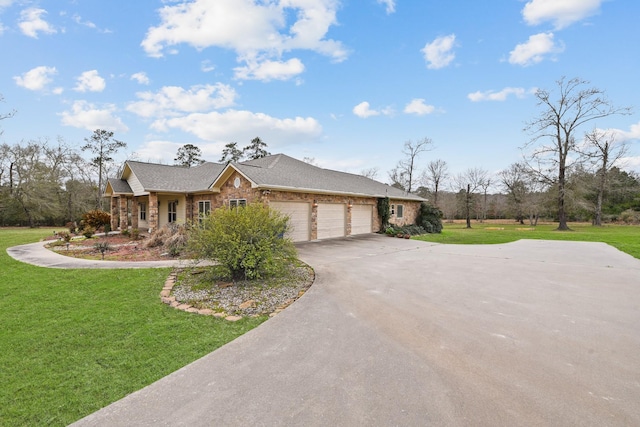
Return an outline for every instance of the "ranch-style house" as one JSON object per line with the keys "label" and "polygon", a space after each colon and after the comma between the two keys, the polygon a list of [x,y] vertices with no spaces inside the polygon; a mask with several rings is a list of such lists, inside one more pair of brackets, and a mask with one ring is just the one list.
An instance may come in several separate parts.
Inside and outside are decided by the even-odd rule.
{"label": "ranch-style house", "polygon": [[166,224],[196,221],[214,209],[225,207],[236,207],[259,201],[289,216],[291,226],[290,236],[293,241],[307,241],[375,232],[380,229],[380,220],[377,210],[378,198],[389,197],[391,206],[391,223],[398,225],[414,224],[423,198],[363,176],[321,168],[282,154],[277,154],[253,160],[226,164],[208,162],[192,167],[126,161],[120,178],[109,178],[104,196],[110,198],[112,229],[146,229],[153,231]]}

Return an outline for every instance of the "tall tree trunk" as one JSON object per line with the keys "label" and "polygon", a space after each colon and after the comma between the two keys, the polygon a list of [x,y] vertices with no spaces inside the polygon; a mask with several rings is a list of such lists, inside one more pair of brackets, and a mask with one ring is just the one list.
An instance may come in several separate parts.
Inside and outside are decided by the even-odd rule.
{"label": "tall tree trunk", "polygon": [[558,191],[558,211],[559,225],[557,230],[564,231],[570,230],[567,224],[567,220],[565,208],[565,167],[563,163],[559,168]]}
{"label": "tall tree trunk", "polygon": [[471,199],[470,184],[467,185],[466,196],[466,228],[470,229],[471,227],[470,213],[471,209]]}
{"label": "tall tree trunk", "polygon": [[598,191],[596,205],[594,221],[594,226],[602,226],[602,209],[603,199],[606,182],[606,171],[602,170],[601,169],[598,186]]}

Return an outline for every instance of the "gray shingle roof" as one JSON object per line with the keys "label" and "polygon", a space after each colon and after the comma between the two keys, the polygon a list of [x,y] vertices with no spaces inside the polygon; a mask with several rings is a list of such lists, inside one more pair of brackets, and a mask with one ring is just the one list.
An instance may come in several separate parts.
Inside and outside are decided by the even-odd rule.
{"label": "gray shingle roof", "polygon": [[[388,197],[396,199],[423,201],[420,197],[363,176],[317,167],[282,154],[277,154],[254,160],[231,164],[258,187],[272,189],[376,197]],[[189,168],[179,166],[127,161],[129,168],[146,191],[187,193],[207,191],[228,165],[209,162]],[[109,179],[115,193],[129,193],[133,192],[124,179]]]}
{"label": "gray shingle roof", "polygon": [[278,154],[250,161],[234,164],[239,170],[259,186],[295,189],[296,190],[310,190],[314,192],[321,192],[380,197],[386,197],[420,201],[425,200],[418,196],[407,193],[399,189],[363,176],[317,167],[282,154]]}
{"label": "gray shingle roof", "polygon": [[110,178],[109,177],[108,182],[113,190],[114,193],[121,194],[133,194],[133,191],[126,180],[119,179],[115,178]]}
{"label": "gray shingle roof", "polygon": [[212,182],[222,171],[225,165],[216,163],[209,162],[191,167],[158,164],[130,161],[126,162],[134,174],[146,191],[187,192],[207,191]]}

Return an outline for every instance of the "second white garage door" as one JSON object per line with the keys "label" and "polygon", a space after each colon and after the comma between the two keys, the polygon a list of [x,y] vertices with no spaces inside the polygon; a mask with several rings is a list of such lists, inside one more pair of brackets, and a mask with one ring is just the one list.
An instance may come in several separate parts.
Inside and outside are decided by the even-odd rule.
{"label": "second white garage door", "polygon": [[289,223],[291,228],[287,236],[291,238],[294,242],[308,241],[310,238],[310,204],[302,202],[270,202],[268,207],[275,209],[288,216],[290,219]]}
{"label": "second white garage door", "polygon": [[352,220],[351,222],[351,235],[361,234],[372,233],[372,219],[373,205],[352,205],[351,216]]}
{"label": "second white garage door", "polygon": [[345,236],[346,210],[346,205],[342,204],[319,203],[317,209],[317,238],[322,239]]}

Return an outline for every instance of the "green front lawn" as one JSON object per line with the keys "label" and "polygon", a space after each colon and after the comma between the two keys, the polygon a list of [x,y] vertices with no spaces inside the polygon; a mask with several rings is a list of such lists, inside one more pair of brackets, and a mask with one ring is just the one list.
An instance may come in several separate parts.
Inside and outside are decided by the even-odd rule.
{"label": "green front lawn", "polygon": [[235,323],[175,310],[160,302],[159,294],[170,269],[103,270],[64,270],[39,268],[13,260],[6,252],[7,247],[36,241],[52,233],[51,229],[0,229],[0,386],[0,426],[67,425],[155,381],[221,346],[260,324],[266,317],[245,319]]}
{"label": "green front lawn", "polygon": [[604,242],[640,259],[640,227],[636,226],[616,225],[608,225],[601,227],[595,227],[589,224],[579,223],[581,224],[572,223],[568,224],[573,231],[556,231],[557,224],[543,224],[533,227],[526,225],[515,224],[511,222],[497,223],[484,223],[472,222],[472,229],[466,229],[464,223],[444,223],[444,228],[441,234],[430,234],[414,237],[415,239],[446,244],[495,244],[511,242],[522,239],[559,240]]}

